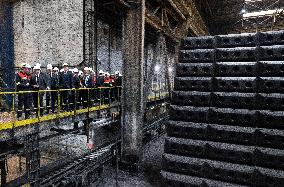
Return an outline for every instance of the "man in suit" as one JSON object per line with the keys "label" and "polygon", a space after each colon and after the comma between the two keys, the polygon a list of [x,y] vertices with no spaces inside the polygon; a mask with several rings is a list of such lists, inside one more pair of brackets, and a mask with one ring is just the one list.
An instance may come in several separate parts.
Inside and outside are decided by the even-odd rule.
{"label": "man in suit", "polygon": [[[86,67],[84,69],[84,74],[82,82],[84,88],[93,88],[93,78],[90,71],[90,68]],[[88,106],[88,102],[90,107],[91,104],[90,99],[91,101],[93,97],[92,96],[92,90],[84,90],[83,93],[83,106],[86,107]]]}
{"label": "man in suit", "polygon": [[[44,92],[37,92],[40,90],[46,90],[47,86],[46,78],[44,74],[42,72],[41,74],[41,69],[39,65],[35,65],[33,69],[34,71],[32,76],[31,77],[31,86],[33,90],[33,91],[37,91],[33,93],[33,98],[34,108],[37,114],[42,116],[43,114],[43,100]],[[40,107],[40,110],[37,108]]]}
{"label": "man in suit", "polygon": [[96,86],[99,87],[103,87],[104,86],[104,82],[105,76],[104,78],[104,73],[101,69],[99,72],[98,78],[97,76]]}
{"label": "man in suit", "polygon": [[114,85],[113,85],[115,88],[114,87],[115,91],[115,98],[118,100],[116,101],[120,101],[121,93],[122,81],[122,77],[119,71],[117,71],[115,72],[115,76]]}
{"label": "man in suit", "polygon": [[79,75],[79,70],[76,68],[73,69],[72,84],[74,85],[71,85],[73,86],[71,87],[76,89],[76,91],[72,91],[72,107],[70,108],[75,109],[75,105],[77,110],[78,108],[79,110],[80,98],[81,100],[80,91],[78,89],[82,87],[81,78]]}
{"label": "man in suit", "polygon": [[[49,64],[47,65],[46,78],[47,86],[47,90],[50,90],[51,86],[51,84],[52,70],[53,68],[51,64]],[[51,92],[46,92],[46,111],[48,114],[51,107],[50,98],[51,100]]]}
{"label": "man in suit", "polygon": [[[51,90],[58,90],[59,88],[59,69],[56,67],[53,68],[53,74],[52,72],[50,87],[51,85]],[[53,91],[51,93],[51,110],[53,114],[55,111],[55,105],[58,101],[58,93]]]}
{"label": "man in suit", "polygon": [[[69,64],[65,63],[63,65],[63,70],[64,71],[60,72],[59,81],[60,89],[71,89],[72,87],[72,74],[69,70],[68,65]],[[63,106],[63,110],[67,110],[67,112],[70,108],[68,107],[68,103],[70,100],[70,91],[63,91],[59,94],[61,94],[61,105]]]}

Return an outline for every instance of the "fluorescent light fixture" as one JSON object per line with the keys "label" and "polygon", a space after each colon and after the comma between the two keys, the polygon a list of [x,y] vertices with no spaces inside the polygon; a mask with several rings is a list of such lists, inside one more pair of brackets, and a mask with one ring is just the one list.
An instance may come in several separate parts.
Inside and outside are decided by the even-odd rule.
{"label": "fluorescent light fixture", "polygon": [[156,65],[154,69],[155,69],[156,73],[157,72],[160,70],[160,66],[158,65]]}
{"label": "fluorescent light fixture", "polygon": [[284,9],[276,9],[272,10],[268,10],[255,12],[247,13],[243,14],[243,18],[247,18],[258,17],[270,16],[279,14],[284,11]]}
{"label": "fluorescent light fixture", "polygon": [[245,2],[259,2],[264,0],[245,0]]}

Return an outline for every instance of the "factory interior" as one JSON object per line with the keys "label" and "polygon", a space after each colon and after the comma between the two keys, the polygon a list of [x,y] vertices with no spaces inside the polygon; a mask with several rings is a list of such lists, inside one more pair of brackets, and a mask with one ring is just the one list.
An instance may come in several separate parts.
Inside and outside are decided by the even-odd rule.
{"label": "factory interior", "polygon": [[146,187],[221,187],[225,186],[284,187],[284,0],[0,0],[0,187]]}

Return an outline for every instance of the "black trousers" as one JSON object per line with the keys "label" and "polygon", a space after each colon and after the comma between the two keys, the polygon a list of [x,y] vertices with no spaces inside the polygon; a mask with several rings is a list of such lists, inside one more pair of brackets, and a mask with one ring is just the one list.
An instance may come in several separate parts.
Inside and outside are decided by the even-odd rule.
{"label": "black trousers", "polygon": [[49,112],[49,111],[51,108],[51,92],[46,92],[46,110],[48,114]]}
{"label": "black trousers", "polygon": [[51,111],[54,112],[55,110],[55,106],[57,105],[58,107],[58,92],[52,92],[50,93],[51,97]]}
{"label": "black trousers", "polygon": [[[23,110],[25,114],[25,118],[28,119],[31,113],[31,102],[32,96],[31,98],[31,93],[25,93],[21,94],[22,93],[18,94],[18,108],[17,117],[20,118],[22,116]],[[24,106],[24,111],[23,109]]]}
{"label": "black trousers", "polygon": [[90,103],[91,98],[90,100],[90,95],[91,95],[88,90],[82,90],[82,99],[83,107],[85,108],[89,106],[90,106],[91,102]]}
{"label": "black trousers", "polygon": [[70,107],[72,110],[77,109],[79,109],[80,105],[81,93],[80,94],[81,90],[77,91],[73,90],[71,92],[70,99],[70,103],[69,101]]}
{"label": "black trousers", "polygon": [[40,93],[37,92],[33,93],[33,100],[34,108],[37,115],[38,113],[38,105],[40,108],[40,115],[43,115],[43,110],[44,112],[43,107],[43,101],[44,93]]}
{"label": "black trousers", "polygon": [[61,108],[64,110],[68,110],[70,109],[68,101],[69,103],[70,99],[71,101],[70,96],[71,95],[68,90],[66,91],[61,91],[60,95],[61,97]]}
{"label": "black trousers", "polygon": [[109,104],[110,103],[111,89],[107,88],[106,87],[103,91],[103,98],[104,96],[103,102],[104,100],[103,104]]}
{"label": "black trousers", "polygon": [[120,87],[116,87],[112,89],[114,90],[114,96],[116,101],[120,101],[121,93],[121,88]]}

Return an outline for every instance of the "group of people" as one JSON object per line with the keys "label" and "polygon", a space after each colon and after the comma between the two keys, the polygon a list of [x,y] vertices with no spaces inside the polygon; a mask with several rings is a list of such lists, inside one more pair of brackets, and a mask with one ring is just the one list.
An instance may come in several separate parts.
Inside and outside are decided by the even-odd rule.
{"label": "group of people", "polygon": [[[25,119],[29,118],[32,110],[32,106],[37,115],[43,115],[45,107],[46,109],[46,113],[55,112],[55,106],[59,103],[63,110],[67,111],[72,109],[79,108],[81,104],[84,107],[89,106],[90,102],[88,101],[99,99],[99,97],[104,97],[104,99],[118,98],[120,94],[120,89],[122,85],[122,77],[119,71],[117,71],[113,74],[109,74],[108,72],[99,71],[98,76],[90,67],[85,67],[82,72],[77,69],[79,68],[69,69],[68,64],[64,63],[60,71],[58,67],[54,67],[50,64],[47,65],[46,72],[42,72],[40,64],[36,64],[33,68],[28,64],[25,63],[21,65],[20,70],[16,75],[16,90],[19,91],[18,98],[18,108],[17,117],[20,118],[24,112],[25,114]],[[78,89],[81,88],[98,88],[101,87],[112,87],[115,89],[100,89],[100,91],[93,89]],[[43,106],[44,100],[45,95],[45,103],[46,107]],[[59,97],[61,102],[57,101]],[[60,96],[58,94],[60,89]]]}

